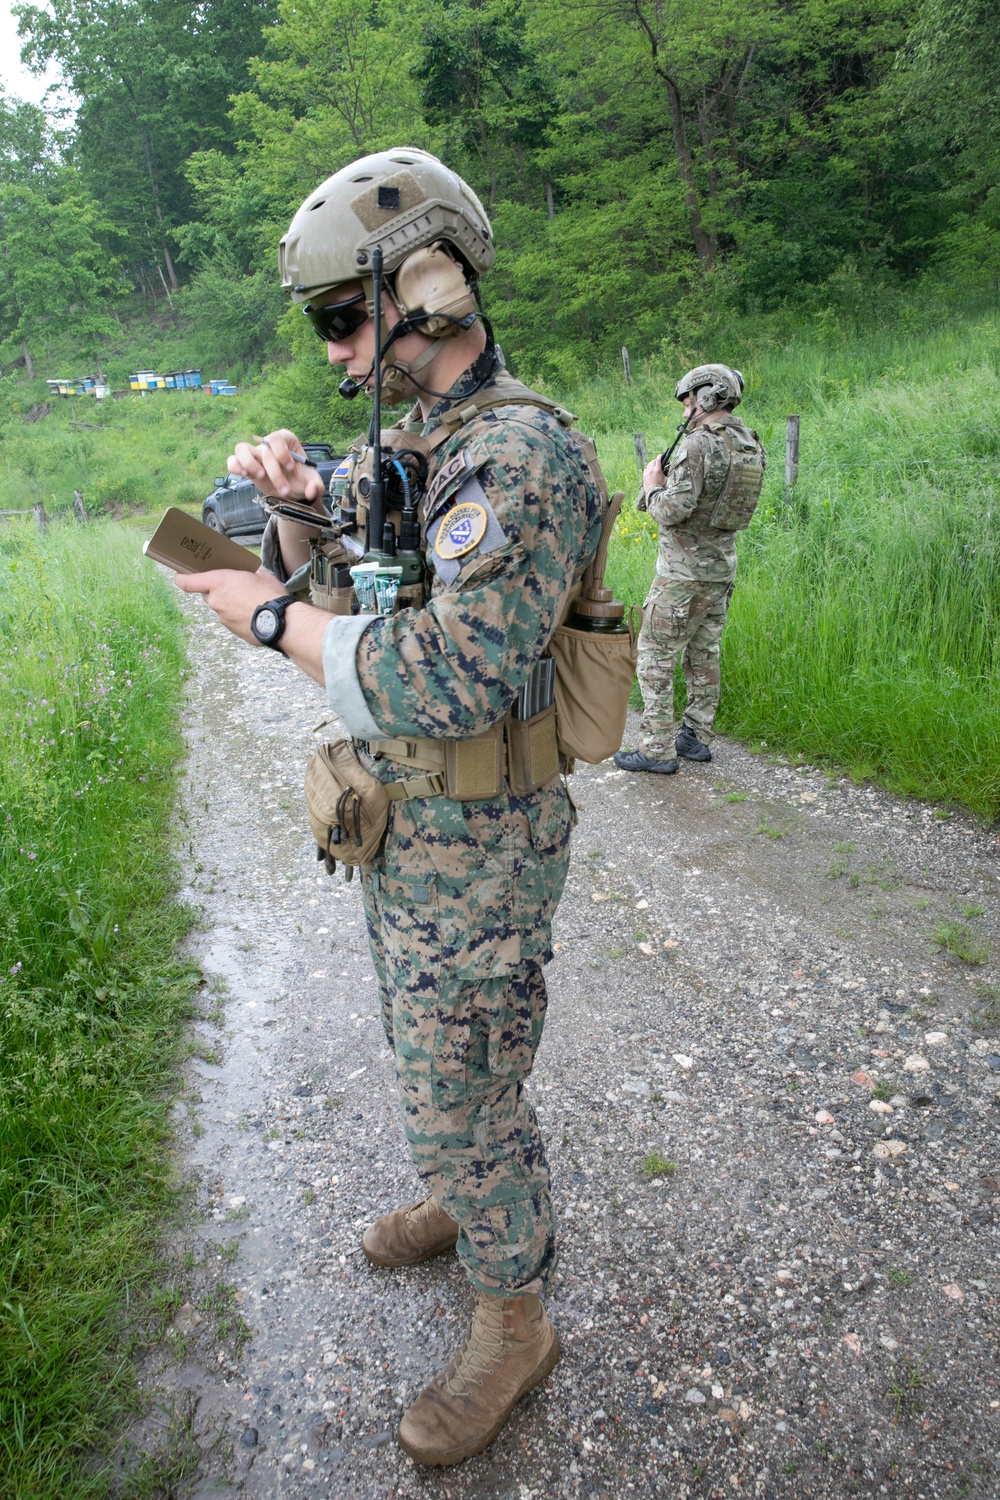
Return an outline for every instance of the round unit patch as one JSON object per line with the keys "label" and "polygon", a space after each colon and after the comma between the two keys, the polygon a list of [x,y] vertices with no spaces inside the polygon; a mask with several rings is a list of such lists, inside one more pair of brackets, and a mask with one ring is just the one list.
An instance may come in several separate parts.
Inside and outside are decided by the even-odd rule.
{"label": "round unit patch", "polygon": [[482,540],[488,525],[488,517],[484,507],[475,503],[465,503],[454,507],[443,519],[434,545],[434,553],[443,560],[452,560],[463,556],[473,550]]}

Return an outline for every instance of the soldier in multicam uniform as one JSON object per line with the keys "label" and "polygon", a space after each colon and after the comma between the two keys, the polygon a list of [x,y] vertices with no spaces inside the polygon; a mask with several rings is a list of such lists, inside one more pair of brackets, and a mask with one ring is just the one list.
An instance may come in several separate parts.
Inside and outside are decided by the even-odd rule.
{"label": "soldier in multicam uniform", "polygon": [[[365,908],[387,1035],[395,1056],[405,1135],[428,1196],[377,1221],[363,1235],[363,1252],[378,1266],[406,1267],[455,1247],[478,1294],[470,1337],[401,1419],[399,1441],[422,1464],[450,1464],[480,1451],[495,1437],[518,1400],[547,1376],[559,1356],[559,1340],[540,1299],[555,1260],[556,1239],[545,1150],[525,1088],[544,1025],[551,921],[566,878],[574,811],[558,777],[533,793],[463,801],[439,794],[393,800],[386,840],[373,864],[362,869]],[[274,575],[283,580],[308,557],[307,533],[286,518],[269,521],[260,575],[221,572],[178,578],[180,587],[201,592],[226,626],[251,642],[254,606],[275,606],[283,621],[279,649],[326,687],[332,706],[356,741],[394,743],[370,765],[379,779],[399,785],[409,773],[392,748],[404,740],[464,740],[500,721],[549,641],[568,591],[597,550],[604,502],[599,481],[568,426],[538,404],[502,404],[514,385],[477,314],[433,337],[413,324],[382,359],[397,392],[418,399],[407,426],[432,440],[458,407],[466,414],[453,436],[433,450],[422,522],[424,553],[433,571],[429,601],[389,616],[331,616],[306,603],[274,601]],[[391,334],[401,318],[397,265],[430,237],[454,257],[465,293],[494,258],[489,223],[472,191],[433,157],[408,149],[366,157],[322,184],[300,209],[283,244],[286,282],[355,384],[371,386],[376,351],[363,237],[382,215],[405,248],[395,257],[386,230],[384,325]],[[303,451],[295,434],[282,429],[258,444],[239,443],[228,465],[272,497],[301,497],[321,511],[321,482],[294,457]],[[476,546],[450,560],[433,540],[458,504],[481,506],[488,520]]]}
{"label": "soldier in multicam uniform", "polygon": [[[706,365],[689,371],[676,386],[676,398],[684,402],[685,422],[680,443],[665,475],[659,456],[645,467],[640,508],[648,510],[659,526],[657,571],[646,601],[638,646],[638,675],[644,706],[638,749],[619,751],[614,758],[620,769],[674,774],[680,757],[702,762],[710,761],[715,719],[720,693],[720,643],[736,572],[735,533],[749,524],[762,487],[765,458],[759,439],[732,411],[742,398],[744,382],[740,372],[723,365]],[[674,673],[680,656],[687,686],[687,706],[678,733],[674,713]]]}

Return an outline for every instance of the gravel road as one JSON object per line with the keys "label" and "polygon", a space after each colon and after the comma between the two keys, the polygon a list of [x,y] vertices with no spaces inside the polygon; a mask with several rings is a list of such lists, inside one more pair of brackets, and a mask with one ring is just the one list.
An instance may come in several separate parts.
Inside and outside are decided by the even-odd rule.
{"label": "gravel road", "polygon": [[472,1298],[450,1259],[395,1273],[370,1268],[358,1246],[369,1219],[420,1194],[399,1129],[391,1063],[380,1029],[357,884],[329,880],[315,863],[300,783],[325,698],[280,658],[229,639],[195,600],[188,600],[193,664],[186,805],[178,843],[204,923],[191,944],[205,971],[205,1018],[196,1024],[188,1087],[176,1106],[181,1166],[193,1184],[191,1221],[176,1238],[177,1282],[188,1290],[145,1381],[163,1411],[136,1438],[150,1450],[186,1439],[194,1475],[160,1491],[175,1497],[539,1500],[544,1496],[988,1497],[1000,1488],[1000,1146],[1000,996],[997,838],[971,822],[720,741],[714,762],[666,779],[586,767],[571,782],[580,817],[569,884],[557,918],[549,1018],[531,1090],[548,1142],[563,1249],[551,1306],[565,1357],[487,1453],[453,1471],[420,1471],[394,1444],[398,1415],[463,1336]]}

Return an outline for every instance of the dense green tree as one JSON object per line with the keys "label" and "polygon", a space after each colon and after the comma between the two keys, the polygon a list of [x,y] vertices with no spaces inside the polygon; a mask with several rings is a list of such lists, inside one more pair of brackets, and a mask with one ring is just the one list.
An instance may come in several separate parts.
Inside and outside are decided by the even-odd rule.
{"label": "dense green tree", "polygon": [[232,147],[229,96],[246,83],[248,57],[259,49],[262,30],[275,18],[272,0],[213,0],[208,6],[193,0],[50,0],[47,10],[24,2],[15,6],[27,60],[40,69],[55,62],[81,101],[76,132],[76,157],[85,183],[125,235],[138,276],[145,264],[155,268],[167,288],[179,284],[170,243],[174,227],[188,217],[190,191],[182,166],[195,149]]}
{"label": "dense green tree", "polygon": [[3,264],[3,310],[6,338],[20,341],[30,370],[30,350],[54,331],[71,337],[85,362],[98,359],[100,348],[116,330],[111,309],[123,290],[119,267],[107,248],[115,229],[94,199],[82,192],[73,170],[64,168],[44,184],[11,183],[0,188],[0,229]]}
{"label": "dense green tree", "polygon": [[421,5],[411,0],[278,0],[279,24],[269,33],[265,50],[251,65],[253,88],[235,98],[233,114],[244,167],[268,195],[282,232],[301,199],[320,181],[359,155],[394,144],[429,145],[432,135],[422,117],[416,84],[412,76]]}
{"label": "dense green tree", "polygon": [[[32,104],[6,97],[0,89],[0,193],[24,188],[33,183],[39,188],[57,172],[57,144],[44,111]],[[0,202],[0,341],[8,342],[16,338],[22,315],[10,252],[9,238],[12,228],[10,214],[18,208],[17,194],[11,193],[7,200]],[[22,332],[20,340],[21,355],[30,378],[34,374],[31,350],[27,338]]]}
{"label": "dense green tree", "polygon": [[[17,5],[28,58],[38,66],[56,60],[81,101],[76,127],[57,147],[28,115],[0,120],[10,139],[10,171],[35,158],[38,172],[75,172],[78,190],[104,211],[97,237],[146,286],[187,284],[178,302],[197,322],[198,337],[222,362],[263,358],[280,308],[273,269],[276,243],[300,200],[316,183],[361,153],[404,142],[438,151],[464,174],[489,205],[501,254],[484,292],[506,349],[528,374],[577,374],[593,361],[655,353],[664,341],[684,347],[688,329],[725,308],[731,318],[785,306],[829,318],[862,316],[873,287],[896,288],[939,263],[956,282],[1000,291],[1000,26],[983,0],[725,0],[699,7],[676,0],[212,0],[48,0],[45,5]],[[64,179],[58,193],[22,203],[24,215],[65,201]]]}
{"label": "dense green tree", "polygon": [[547,129],[558,109],[554,75],[533,50],[527,36],[528,5],[522,0],[444,0],[425,7],[419,59],[413,71],[421,86],[421,102],[427,122],[439,128],[453,160],[458,153],[469,176],[489,185],[485,196],[492,207],[499,197],[519,197],[538,174],[531,155],[545,144]]}

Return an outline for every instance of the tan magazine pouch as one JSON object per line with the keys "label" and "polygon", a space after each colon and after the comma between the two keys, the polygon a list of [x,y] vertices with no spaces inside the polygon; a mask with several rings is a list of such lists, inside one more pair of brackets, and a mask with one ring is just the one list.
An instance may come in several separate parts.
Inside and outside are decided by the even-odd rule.
{"label": "tan magazine pouch", "polygon": [[367,865],[376,857],[387,828],[390,800],[381,783],[363,767],[350,740],[343,739],[322,744],[311,758],[306,771],[305,792],[310,825],[329,872],[333,873],[337,859],[349,867]]}
{"label": "tan magazine pouch", "polygon": [[443,741],[444,763],[444,790],[446,795],[457,800],[477,800],[496,796],[503,786],[504,756],[503,724],[499,723],[482,735],[459,741]]}
{"label": "tan magazine pouch", "polygon": [[507,779],[511,792],[518,796],[528,795],[554,779],[559,773],[560,768],[556,719],[556,704],[552,703],[531,719],[521,721],[510,715],[506,721],[507,747]]}
{"label": "tan magazine pouch", "polygon": [[564,756],[596,764],[612,755],[621,745],[637,659],[636,626],[631,610],[626,618],[627,629],[616,633],[582,631],[565,624],[556,628],[548,649],[557,662],[555,696],[558,751]]}

